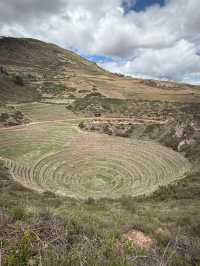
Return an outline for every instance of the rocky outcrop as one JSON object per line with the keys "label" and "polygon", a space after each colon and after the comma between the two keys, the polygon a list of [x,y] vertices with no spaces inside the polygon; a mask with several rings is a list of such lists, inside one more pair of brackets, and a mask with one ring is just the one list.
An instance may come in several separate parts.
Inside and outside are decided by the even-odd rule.
{"label": "rocky outcrop", "polygon": [[8,112],[1,113],[0,116],[0,127],[7,127],[14,126],[18,125],[27,124],[31,122],[21,111],[16,111],[15,109],[15,111],[7,113]]}

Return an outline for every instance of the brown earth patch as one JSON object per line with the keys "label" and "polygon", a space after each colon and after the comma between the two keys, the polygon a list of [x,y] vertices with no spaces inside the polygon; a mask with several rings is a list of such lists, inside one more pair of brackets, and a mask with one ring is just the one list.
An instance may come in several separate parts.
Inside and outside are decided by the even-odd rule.
{"label": "brown earth patch", "polygon": [[148,250],[153,246],[153,240],[148,236],[143,233],[143,232],[135,230],[132,230],[122,236],[123,240],[127,240],[131,242],[132,242],[133,245],[140,248]]}

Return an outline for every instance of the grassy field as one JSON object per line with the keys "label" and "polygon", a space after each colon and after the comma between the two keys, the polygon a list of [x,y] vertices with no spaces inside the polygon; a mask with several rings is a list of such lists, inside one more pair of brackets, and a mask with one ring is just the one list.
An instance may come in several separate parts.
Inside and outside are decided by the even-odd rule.
{"label": "grassy field", "polygon": [[118,198],[124,195],[137,196],[143,194],[148,194],[159,188],[159,186],[166,185],[175,180],[183,178],[190,170],[190,166],[189,162],[177,153],[152,142],[131,140],[92,133],[81,132],[77,125],[78,121],[72,122],[50,122],[42,124],[36,124],[6,132],[0,132],[0,153],[1,157],[6,159],[6,165],[11,171],[15,179],[28,188],[33,188],[41,192],[50,191],[60,195],[78,198]]}
{"label": "grassy field", "polygon": [[[1,250],[3,261],[3,265],[12,266],[32,265],[38,265],[53,266],[57,265],[68,266],[99,266],[103,265],[110,266],[151,266],[199,266],[200,261],[199,254],[200,247],[199,242],[200,235],[199,224],[200,220],[199,211],[199,202],[200,190],[199,175],[188,176],[185,180],[180,180],[177,184],[162,188],[149,197],[123,197],[113,200],[106,199],[96,200],[82,200],[59,197],[50,192],[40,194],[24,188],[12,180],[7,169],[2,168],[1,164],[0,169],[0,185],[1,189],[0,198],[0,221],[1,227],[0,234]],[[142,232],[151,239],[153,243],[149,251],[142,246],[139,247],[123,236],[133,230]]]}
{"label": "grassy field", "polygon": [[[19,266],[40,265],[53,266],[57,265],[68,266],[144,266],[199,266],[200,237],[199,232],[199,200],[200,192],[199,173],[191,173],[192,165],[182,155],[152,141],[125,138],[83,131],[79,127],[79,123],[87,118],[75,116],[62,105],[38,103],[27,104],[23,103],[14,105],[1,107],[1,112],[6,112],[14,108],[23,112],[32,122],[31,124],[0,130],[0,155],[1,159],[0,170],[0,223],[2,230],[0,230],[0,239],[3,265],[10,266]],[[142,238],[148,237],[152,243],[150,249],[146,249],[143,245],[138,246],[134,239],[128,240],[133,232],[143,233]]]}
{"label": "grassy field", "polygon": [[65,105],[42,103],[34,102],[36,103],[28,103],[12,105],[13,106],[18,110],[19,110],[28,117],[29,117],[31,121],[35,122],[36,121],[47,121],[58,120],[62,120],[75,117],[75,115],[70,111],[66,109]]}
{"label": "grassy field", "polygon": [[[199,115],[200,91],[198,87],[167,82],[134,79],[120,75],[111,74],[77,55],[53,45],[30,39],[0,38],[0,108],[1,121],[0,130],[0,265],[11,266],[166,266],[200,266],[200,185],[199,156],[200,152],[199,135],[200,130]],[[116,123],[119,117],[159,121],[163,124],[138,125],[129,135],[123,134],[124,138],[95,133],[92,127],[90,133],[82,130],[78,126],[80,122],[91,121],[96,115],[102,123],[106,117],[117,118],[106,122],[113,129],[112,122]],[[16,123],[8,123],[15,113],[27,119]],[[111,135],[110,130],[105,126],[103,132]],[[122,123],[119,128],[124,130]],[[129,119],[126,126],[130,126]]]}

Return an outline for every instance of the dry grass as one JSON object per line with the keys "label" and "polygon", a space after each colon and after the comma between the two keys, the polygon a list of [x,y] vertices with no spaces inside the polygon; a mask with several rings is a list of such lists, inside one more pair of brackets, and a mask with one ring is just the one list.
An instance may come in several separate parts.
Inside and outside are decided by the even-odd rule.
{"label": "dry grass", "polygon": [[[95,64],[90,62],[71,52],[58,47],[58,46],[41,42],[33,39],[25,39],[5,38],[0,40],[0,64],[4,66],[6,70],[10,74],[17,74],[24,80],[26,92],[31,92],[31,100],[34,101],[34,97],[36,96],[45,101],[48,101],[49,97],[55,97],[55,89],[62,86],[63,90],[56,95],[55,102],[63,102],[63,98],[74,96],[76,98],[82,97],[95,90],[110,98],[123,99],[134,99],[152,101],[185,102],[200,102],[200,94],[199,90],[192,86],[186,85],[179,85],[172,83],[153,81],[145,81],[137,79],[133,79],[109,73],[100,68]],[[56,88],[49,92],[47,97],[46,93],[49,89],[50,85]],[[9,94],[8,89],[4,93],[5,102],[7,97],[5,96]],[[9,96],[9,100],[16,102],[15,98]],[[80,95],[78,91],[86,91]],[[22,94],[25,94],[25,90],[22,90]],[[27,101],[29,101],[26,96]]]}
{"label": "dry grass", "polygon": [[175,180],[183,178],[190,169],[190,163],[177,153],[152,142],[132,140],[91,133],[79,132],[76,128],[76,121],[72,122],[48,123],[34,125],[14,131],[1,132],[0,150],[2,157],[6,157],[6,164],[12,172],[14,178],[19,182],[29,188],[35,189],[41,192],[50,191],[60,195],[78,198],[118,198],[124,195],[129,195],[134,196],[151,193],[162,185],[166,185]]}

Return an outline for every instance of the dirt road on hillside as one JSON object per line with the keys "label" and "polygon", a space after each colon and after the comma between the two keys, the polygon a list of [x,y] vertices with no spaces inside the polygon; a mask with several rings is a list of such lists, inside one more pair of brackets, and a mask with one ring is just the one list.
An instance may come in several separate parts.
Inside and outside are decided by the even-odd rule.
{"label": "dirt road on hillside", "polygon": [[167,120],[163,121],[163,120],[146,119],[142,119],[126,117],[115,117],[111,118],[107,117],[97,117],[99,118],[93,117],[83,117],[79,118],[70,118],[63,120],[54,120],[42,121],[38,121],[27,124],[19,125],[8,127],[4,127],[0,128],[0,132],[9,131],[15,131],[31,127],[35,125],[41,125],[51,123],[57,123],[78,121],[91,120],[91,121],[94,120],[94,122],[104,122],[102,121],[108,122],[112,122],[116,121],[121,122],[130,122],[133,124],[152,123],[161,124],[165,124],[169,121]]}

